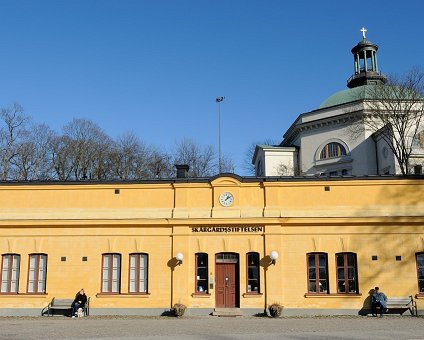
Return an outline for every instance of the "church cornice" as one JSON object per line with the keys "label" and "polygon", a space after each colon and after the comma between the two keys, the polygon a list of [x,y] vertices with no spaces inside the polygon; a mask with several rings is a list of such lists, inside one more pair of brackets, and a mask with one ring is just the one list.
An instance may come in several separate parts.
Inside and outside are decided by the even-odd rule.
{"label": "church cornice", "polygon": [[359,110],[356,110],[325,118],[322,118],[315,120],[303,123],[299,123],[291,126],[284,136],[284,140],[281,146],[289,146],[295,140],[297,136],[303,132],[308,131],[321,129],[326,127],[345,124],[346,123],[357,119],[358,114],[363,114],[363,109]]}

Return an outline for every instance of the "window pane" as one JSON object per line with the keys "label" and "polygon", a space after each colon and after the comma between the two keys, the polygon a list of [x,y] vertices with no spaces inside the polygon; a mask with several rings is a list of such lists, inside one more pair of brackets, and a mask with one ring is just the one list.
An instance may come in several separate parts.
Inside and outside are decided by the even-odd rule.
{"label": "window pane", "polygon": [[348,279],[351,280],[355,279],[355,272],[354,268],[348,268]]}
{"label": "window pane", "polygon": [[258,276],[259,272],[258,274],[258,268],[252,267],[253,268],[248,268],[248,279],[258,279],[259,275]]}
{"label": "window pane", "polygon": [[355,258],[354,254],[348,254],[347,257],[348,262],[348,266],[353,267],[355,266]]}
{"label": "window pane", "polygon": [[316,279],[316,272],[315,268],[310,268],[309,271],[309,279]]}
{"label": "window pane", "polygon": [[417,266],[420,267],[424,267],[424,254],[418,254],[417,257]]}
{"label": "window pane", "polygon": [[310,279],[309,284],[309,292],[316,292],[316,282],[315,280],[311,281]]}
{"label": "window pane", "polygon": [[357,291],[356,285],[356,281],[352,280],[349,280],[349,292],[352,293],[356,293]]}
{"label": "window pane", "polygon": [[319,266],[322,267],[326,267],[326,257],[325,255],[321,255],[320,253],[319,258]]}
{"label": "window pane", "polygon": [[308,258],[308,266],[311,267],[315,267],[315,255],[309,255]]}
{"label": "window pane", "polygon": [[339,293],[344,293],[346,292],[345,281],[338,281],[338,289]]}
{"label": "window pane", "polygon": [[339,281],[340,280],[344,280],[345,278],[345,273],[344,268],[338,268],[337,273]]}
{"label": "window pane", "polygon": [[419,280],[419,291],[420,293],[424,293],[424,280]]}
{"label": "window pane", "polygon": [[337,266],[339,267],[343,267],[344,265],[344,256],[342,255],[337,255]]}
{"label": "window pane", "polygon": [[319,278],[322,279],[326,279],[326,268],[319,268]]}
{"label": "window pane", "polygon": [[327,284],[326,280],[320,280],[319,283],[320,288],[320,292],[326,293],[327,291]]}
{"label": "window pane", "polygon": [[198,268],[198,279],[203,279],[207,278],[208,272],[207,268]]}
{"label": "window pane", "polygon": [[418,271],[418,279],[424,279],[424,266],[423,268],[419,268]]}

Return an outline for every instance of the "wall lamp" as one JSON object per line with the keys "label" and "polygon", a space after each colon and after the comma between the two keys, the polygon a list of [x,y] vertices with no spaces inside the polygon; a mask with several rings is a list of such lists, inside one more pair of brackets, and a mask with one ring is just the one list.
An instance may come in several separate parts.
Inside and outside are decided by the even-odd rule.
{"label": "wall lamp", "polygon": [[177,262],[177,264],[180,265],[182,264],[183,256],[184,255],[180,252],[176,253],[176,257],[175,255]]}
{"label": "wall lamp", "polygon": [[271,260],[272,260],[272,264],[275,265],[277,258],[278,260],[279,255],[277,251],[272,251],[269,256],[270,256]]}

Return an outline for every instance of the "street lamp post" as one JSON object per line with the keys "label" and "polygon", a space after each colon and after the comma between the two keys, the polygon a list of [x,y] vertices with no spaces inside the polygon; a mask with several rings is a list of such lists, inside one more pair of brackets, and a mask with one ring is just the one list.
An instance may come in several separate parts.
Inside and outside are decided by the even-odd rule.
{"label": "street lamp post", "polygon": [[218,138],[218,159],[219,165],[218,163],[219,175],[222,171],[221,154],[221,119],[220,108],[221,102],[226,98],[223,96],[221,96],[216,98],[216,102],[218,103]]}

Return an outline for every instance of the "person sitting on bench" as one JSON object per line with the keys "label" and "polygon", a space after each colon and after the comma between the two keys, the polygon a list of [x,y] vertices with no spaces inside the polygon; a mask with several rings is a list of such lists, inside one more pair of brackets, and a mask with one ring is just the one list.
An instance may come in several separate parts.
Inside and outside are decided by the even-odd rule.
{"label": "person sitting on bench", "polygon": [[372,314],[373,316],[377,316],[377,309],[379,306],[380,310],[380,316],[382,317],[384,312],[387,312],[387,296],[383,293],[379,291],[379,287],[374,287],[374,292],[372,296]]}
{"label": "person sitting on bench", "polygon": [[72,308],[72,317],[75,317],[77,314],[79,308],[84,308],[87,301],[87,297],[83,288],[76,294],[76,295],[74,300],[71,306]]}

